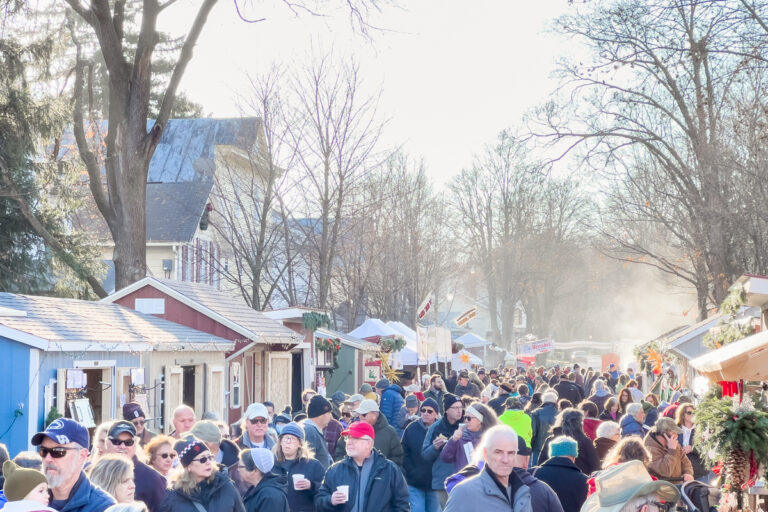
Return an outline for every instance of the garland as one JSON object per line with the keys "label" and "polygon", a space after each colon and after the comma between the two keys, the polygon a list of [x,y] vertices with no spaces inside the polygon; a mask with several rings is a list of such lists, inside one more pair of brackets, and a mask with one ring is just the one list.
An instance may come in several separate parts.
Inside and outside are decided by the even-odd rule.
{"label": "garland", "polygon": [[333,373],[334,370],[338,369],[338,362],[336,357],[341,348],[341,342],[340,338],[331,339],[329,338],[318,338],[315,344],[317,349],[321,351],[326,351],[331,353],[333,361],[333,369],[329,370],[329,373]]}
{"label": "garland", "polygon": [[307,312],[302,315],[302,320],[303,328],[308,331],[314,331],[322,327],[331,328],[331,323],[330,319],[327,314],[314,312]]}
{"label": "garland", "polygon": [[758,463],[768,461],[768,445],[765,441],[768,437],[768,412],[756,406],[751,396],[745,395],[741,404],[738,403],[739,397],[722,397],[720,389],[713,389],[696,408],[696,435],[700,454],[711,465],[716,466],[726,454],[735,450],[739,450],[752,453]]}
{"label": "garland", "polygon": [[703,339],[703,344],[708,348],[715,350],[755,333],[755,326],[750,322],[745,323],[737,321],[737,317],[742,307],[746,302],[746,292],[742,286],[731,291],[721,304],[720,312],[726,316],[714,327],[707,332]]}
{"label": "garland", "polygon": [[379,344],[383,351],[387,353],[393,352],[397,352],[401,350],[405,347],[406,343],[404,339],[400,337],[392,336],[384,337],[380,338]]}

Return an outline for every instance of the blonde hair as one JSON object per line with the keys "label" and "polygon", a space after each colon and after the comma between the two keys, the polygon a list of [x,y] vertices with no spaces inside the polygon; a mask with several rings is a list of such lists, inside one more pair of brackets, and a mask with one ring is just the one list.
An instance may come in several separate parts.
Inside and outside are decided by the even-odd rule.
{"label": "blonde hair", "polygon": [[148,512],[147,506],[144,502],[140,501],[135,501],[130,503],[119,503],[111,506],[106,509],[105,512]]}
{"label": "blonde hair", "polygon": [[[173,489],[188,495],[192,494],[199,484],[193,475],[189,472],[188,468],[184,468],[178,476],[173,485]],[[218,470],[218,465],[214,463],[212,466],[212,474],[204,481],[207,483],[212,483]]]}
{"label": "blonde hair", "polygon": [[111,454],[107,454],[100,457],[97,462],[93,465],[89,475],[89,479],[93,485],[100,487],[114,498],[117,488],[127,476],[133,477],[134,465],[131,460],[119,455]]}
{"label": "blonde hair", "polygon": [[[299,440],[300,444],[297,451],[296,460],[304,463],[314,458],[315,455],[313,451],[306,441]],[[275,457],[275,462],[280,463],[285,462],[286,459],[282,449],[280,441],[283,436],[281,435],[272,450]]]}

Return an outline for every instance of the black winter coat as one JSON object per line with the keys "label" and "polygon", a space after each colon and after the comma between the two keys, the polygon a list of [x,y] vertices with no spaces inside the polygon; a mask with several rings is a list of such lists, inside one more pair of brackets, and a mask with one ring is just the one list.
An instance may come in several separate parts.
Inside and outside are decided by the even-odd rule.
{"label": "black winter coat", "polygon": [[408,425],[404,431],[402,439],[404,454],[403,470],[408,485],[424,491],[429,491],[432,487],[432,461],[425,460],[422,456],[422,448],[425,437],[427,433],[427,428],[422,420],[417,420]]}
{"label": "black winter coat", "polygon": [[549,485],[558,497],[565,512],[579,512],[587,497],[588,490],[587,477],[571,460],[565,457],[555,457],[549,459],[542,465],[533,470],[534,476]]}
{"label": "black winter coat", "polygon": [[[409,491],[402,472],[397,465],[383,457],[375,448],[370,455],[374,458],[369,479],[364,489],[365,503],[364,509],[357,512],[406,512],[410,511],[409,496]],[[350,512],[355,506],[360,486],[359,482],[360,472],[353,459],[347,457],[331,466],[327,471],[322,485],[315,500],[316,510],[328,512]],[[342,505],[334,506],[331,502],[331,496],[340,485],[349,485],[349,500]]]}
{"label": "black winter coat", "polygon": [[166,479],[158,472],[154,469],[141,462],[134,456],[133,461],[134,465],[135,497],[137,501],[143,501],[147,506],[149,512],[157,512],[165,497],[166,489]]}
{"label": "black winter coat", "polygon": [[212,482],[202,482],[191,495],[178,490],[169,491],[160,507],[160,512],[198,512],[195,502],[200,503],[207,512],[246,512],[239,494],[230,479],[223,472],[217,472]]}
{"label": "black winter coat", "polygon": [[[578,456],[576,459],[575,464],[586,476],[600,469],[600,460],[593,442],[583,433],[571,436],[578,442]],[[539,465],[549,458],[548,448],[552,439],[559,436],[564,435],[560,427],[557,427],[552,430],[552,433],[545,443],[539,458]]]}
{"label": "black winter coat", "polygon": [[502,393],[497,397],[490,400],[486,405],[490,407],[495,411],[497,416],[501,416],[505,410],[505,402],[509,397],[511,393]]}
{"label": "black winter coat", "polygon": [[[273,472],[284,475],[287,479],[287,494],[289,507],[292,512],[311,512],[315,510],[314,505],[314,499],[321,485],[325,472],[324,467],[314,458],[307,461],[295,460],[287,460],[281,463],[276,463]],[[305,478],[311,482],[311,487],[307,490],[296,490],[293,485],[293,474],[303,474]]]}
{"label": "black winter coat", "polygon": [[574,383],[567,380],[561,380],[554,388],[557,392],[560,399],[568,399],[573,405],[575,408],[583,400],[584,396],[582,389]]}
{"label": "black winter coat", "polygon": [[286,493],[287,487],[287,481],[285,476],[270,472],[264,475],[262,479],[256,486],[252,486],[248,489],[243,497],[243,501],[246,512],[289,512],[289,505]]}
{"label": "black winter coat", "polygon": [[[532,453],[531,463],[536,465],[538,453],[540,453],[545,442],[549,435],[550,428],[554,423],[558,410],[556,404],[552,403],[545,403],[531,413],[532,423],[532,439],[531,443]],[[544,459],[548,458],[545,455]]]}

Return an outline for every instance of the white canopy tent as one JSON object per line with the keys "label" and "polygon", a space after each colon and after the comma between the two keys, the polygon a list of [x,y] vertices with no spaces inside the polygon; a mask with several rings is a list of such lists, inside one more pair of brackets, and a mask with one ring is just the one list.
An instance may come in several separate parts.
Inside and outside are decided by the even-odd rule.
{"label": "white canopy tent", "polygon": [[361,325],[349,333],[350,336],[362,339],[373,337],[399,336],[402,337],[402,334],[388,325],[384,322],[378,319],[369,318]]}
{"label": "white canopy tent", "polygon": [[390,359],[390,364],[395,368],[400,369],[404,366],[416,366],[422,364],[426,364],[426,360],[418,360],[417,351],[416,333],[400,322],[392,322],[386,323],[378,319],[367,319],[362,325],[349,333],[349,335],[358,338],[364,339],[376,337],[388,337],[390,336],[402,338],[406,341],[406,346],[398,352],[393,353]]}
{"label": "white canopy tent", "polygon": [[403,365],[410,366],[427,365],[427,360],[423,358],[418,358],[418,337],[416,332],[401,322],[391,321],[386,325],[400,333],[406,342],[406,346],[399,352],[393,355],[393,360],[399,360]]}
{"label": "white canopy tent", "polygon": [[451,364],[453,370],[469,369],[473,365],[481,365],[482,361],[479,357],[471,353],[464,349],[452,355],[452,359]]}
{"label": "white canopy tent", "polygon": [[483,347],[492,345],[492,342],[481,337],[471,332],[469,332],[456,339],[456,342],[460,343],[466,348],[470,348]]}
{"label": "white canopy tent", "polygon": [[690,364],[700,373],[712,381],[726,381],[753,380],[762,381],[768,379],[768,330],[747,337],[691,360]]}

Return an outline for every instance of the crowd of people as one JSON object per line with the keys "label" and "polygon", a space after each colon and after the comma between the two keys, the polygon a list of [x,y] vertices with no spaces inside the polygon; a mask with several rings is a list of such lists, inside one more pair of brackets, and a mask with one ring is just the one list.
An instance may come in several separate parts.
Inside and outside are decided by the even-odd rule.
{"label": "crowd of people", "polygon": [[118,512],[395,511],[436,512],[481,507],[485,510],[564,512],[599,512],[610,497],[613,512],[626,512],[614,499],[619,496],[632,512],[651,512],[660,501],[672,502],[679,497],[676,484],[709,476],[695,448],[695,406],[681,393],[671,404],[641,392],[640,377],[612,365],[604,371],[555,365],[551,368],[505,368],[426,375],[419,381],[405,371],[394,384],[385,378],[349,397],[340,391],[327,398],[310,389],[301,393],[302,409],[278,408],[271,402],[249,404],[240,423],[229,425],[210,412],[200,415],[185,404],[174,410],[170,435],[151,433],[142,406],[130,402],[123,407],[122,418],[99,425],[91,435],[85,427],[68,418],[58,418],[30,439],[37,452],[21,452],[12,459],[1,444],[3,511]]}

